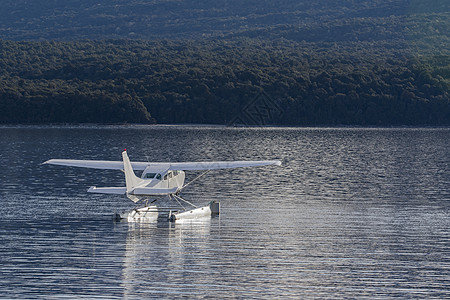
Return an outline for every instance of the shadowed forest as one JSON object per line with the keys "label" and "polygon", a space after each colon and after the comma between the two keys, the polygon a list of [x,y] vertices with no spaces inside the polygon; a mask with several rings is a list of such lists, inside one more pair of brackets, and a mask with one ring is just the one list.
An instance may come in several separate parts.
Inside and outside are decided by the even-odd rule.
{"label": "shadowed forest", "polygon": [[450,125],[450,81],[449,4],[445,1],[430,1],[425,5],[418,1],[341,1],[318,1],[311,3],[302,1],[252,1],[220,1],[222,6],[215,2],[199,1],[69,1],[7,1],[0,10],[0,123],[188,123],[227,124],[242,113],[248,103],[263,92],[280,108],[282,113],[273,123],[280,125]]}

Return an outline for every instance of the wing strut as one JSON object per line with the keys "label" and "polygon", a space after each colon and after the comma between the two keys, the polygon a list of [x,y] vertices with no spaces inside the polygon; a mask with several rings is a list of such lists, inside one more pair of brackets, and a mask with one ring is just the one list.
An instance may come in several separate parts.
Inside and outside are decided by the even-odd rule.
{"label": "wing strut", "polygon": [[189,182],[183,186],[177,191],[176,195],[180,195],[179,194],[181,191],[182,190],[189,185],[200,178],[205,175],[212,170],[206,170],[206,171],[202,173]]}

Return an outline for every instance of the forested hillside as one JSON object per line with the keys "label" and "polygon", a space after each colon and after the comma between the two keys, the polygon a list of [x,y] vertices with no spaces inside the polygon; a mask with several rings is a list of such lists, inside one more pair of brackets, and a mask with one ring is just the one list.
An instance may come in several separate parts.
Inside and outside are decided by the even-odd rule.
{"label": "forested hillside", "polygon": [[227,124],[241,115],[250,101],[262,93],[276,106],[280,116],[273,122],[282,125],[450,125],[450,2],[446,0],[345,0],[341,1],[323,0],[312,1],[300,0],[221,0],[215,1],[193,0],[3,0],[0,8],[0,123],[98,122],[103,123],[204,123]]}
{"label": "forested hillside", "polygon": [[[345,0],[338,1],[330,0],[214,0],[98,0],[2,0],[0,7],[0,38],[11,40],[38,40],[121,39],[125,38],[140,39],[178,39],[217,38],[235,36],[249,36],[262,33],[277,37],[292,38],[310,41],[363,39],[388,39],[414,35],[417,29],[420,33],[429,29],[417,23],[417,16],[423,19],[420,23],[441,22],[450,13],[450,4],[448,0]],[[448,31],[441,31],[441,35],[448,35]],[[442,29],[448,28],[448,22]]]}
{"label": "forested hillside", "polygon": [[123,41],[47,42],[0,42],[0,104],[3,112],[0,118],[1,123],[22,122],[152,122],[150,115],[160,123],[203,123],[226,124],[239,114],[247,102],[263,91],[280,105],[284,115],[276,123],[284,125],[353,124],[368,125],[414,125],[419,124],[450,125],[450,56],[442,55],[417,58],[402,50],[391,50],[369,43],[359,48],[334,45],[323,45],[250,39],[231,41]]}

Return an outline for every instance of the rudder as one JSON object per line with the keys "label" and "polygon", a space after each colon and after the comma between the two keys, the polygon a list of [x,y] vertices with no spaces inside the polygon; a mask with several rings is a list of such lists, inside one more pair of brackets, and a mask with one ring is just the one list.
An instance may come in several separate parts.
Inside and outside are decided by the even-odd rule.
{"label": "rudder", "polygon": [[128,193],[132,192],[134,188],[138,186],[143,180],[136,176],[133,169],[126,150],[125,149],[122,153],[123,161],[124,165],[124,169],[126,184],[127,193]]}

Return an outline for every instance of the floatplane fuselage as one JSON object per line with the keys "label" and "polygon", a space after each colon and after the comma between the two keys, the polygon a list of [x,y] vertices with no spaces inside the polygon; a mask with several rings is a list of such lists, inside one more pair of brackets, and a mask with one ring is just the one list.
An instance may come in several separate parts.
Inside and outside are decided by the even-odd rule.
{"label": "floatplane fuselage", "polygon": [[143,171],[140,178],[135,175],[134,170],[127,154],[126,150],[122,152],[123,162],[123,169],[125,176],[126,187],[112,187],[98,188],[94,186],[87,191],[91,193],[116,194],[126,194],[128,198],[134,202],[138,202],[144,198],[151,196],[174,195],[180,192],[184,185],[185,179],[185,172],[181,170],[170,170],[170,167],[164,164],[148,164]]}

